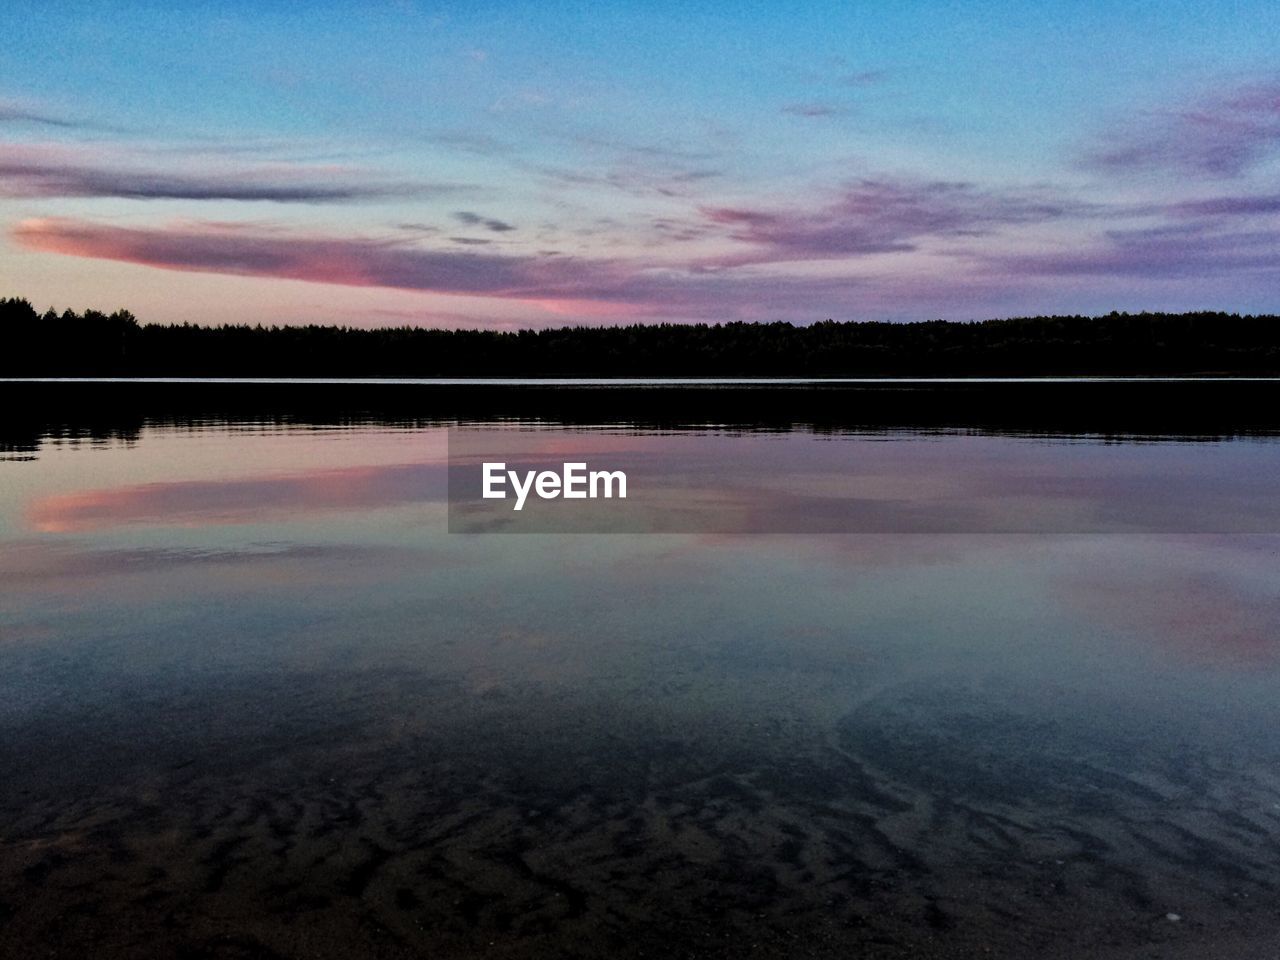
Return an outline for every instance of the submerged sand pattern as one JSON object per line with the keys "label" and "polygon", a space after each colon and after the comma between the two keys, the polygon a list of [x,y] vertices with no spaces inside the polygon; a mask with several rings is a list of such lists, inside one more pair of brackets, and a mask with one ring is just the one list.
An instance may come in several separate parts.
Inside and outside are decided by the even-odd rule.
{"label": "submerged sand pattern", "polygon": [[0,940],[9,956],[37,948],[53,956],[143,957],[798,956],[1087,956],[1093,948],[1178,944],[1278,928],[1275,882],[1280,875],[1280,778],[1273,762],[1198,753],[1192,743],[1158,742],[1154,731],[1103,732],[1088,718],[1045,720],[1044,700],[1070,693],[916,682],[890,686],[831,718],[825,697],[811,710],[772,716],[759,702],[736,716],[675,691],[642,711],[631,701],[510,684],[480,692],[424,677],[377,673],[258,683],[174,703],[170,727],[150,743],[140,721],[157,719],[145,706],[119,717],[64,718],[57,731],[31,727],[25,741],[43,746],[23,756],[6,746],[5,769],[24,771],[5,785]]}

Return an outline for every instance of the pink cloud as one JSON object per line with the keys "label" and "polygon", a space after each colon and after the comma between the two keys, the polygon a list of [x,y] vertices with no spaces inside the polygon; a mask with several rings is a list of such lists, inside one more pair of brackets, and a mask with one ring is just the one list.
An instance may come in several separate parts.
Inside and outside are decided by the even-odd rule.
{"label": "pink cloud", "polygon": [[122,261],[167,269],[275,277],[343,285],[381,287],[455,294],[532,299],[572,298],[582,288],[592,288],[598,296],[617,269],[610,262],[491,254],[466,250],[431,251],[405,243],[390,243],[373,239],[295,236],[265,229],[205,223],[150,229],[116,227],[54,217],[23,221],[14,231],[15,240],[31,249],[84,257]]}
{"label": "pink cloud", "polygon": [[[522,301],[556,317],[629,320],[651,318],[679,320],[814,320],[835,314],[871,316],[921,309],[928,315],[944,303],[950,309],[975,307],[978,298],[1000,303],[1008,291],[990,277],[917,278],[828,276],[740,275],[734,270],[708,271],[698,264],[684,266],[614,259],[491,253],[485,248],[426,249],[409,240],[301,235],[257,225],[190,223],[150,228],[122,227],[61,218],[25,220],[12,231],[15,242],[29,249],[72,256],[119,261],[170,270],[281,278],[358,287],[372,287]],[[743,263],[802,258],[798,249],[742,258]],[[716,266],[730,265],[727,255]]]}

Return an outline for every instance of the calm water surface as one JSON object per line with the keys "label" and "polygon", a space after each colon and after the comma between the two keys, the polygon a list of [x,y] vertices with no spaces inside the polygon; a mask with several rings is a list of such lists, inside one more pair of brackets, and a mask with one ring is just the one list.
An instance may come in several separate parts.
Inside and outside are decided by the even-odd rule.
{"label": "calm water surface", "polygon": [[[78,957],[629,957],[1202,956],[1227,943],[1237,956],[1269,956],[1280,930],[1280,525],[1256,533],[448,535],[444,497],[445,422],[405,424],[358,418],[341,423],[151,422],[96,436],[54,429],[7,452],[0,473],[0,954]],[[1280,444],[1272,437],[1157,439],[1029,437],[987,432],[820,432],[794,427],[766,434],[710,429],[717,441],[774,445],[798,465],[892,445],[905,484],[1002,455],[1078,465],[1131,447],[1146,499],[1160,499],[1160,476],[1197,475],[1215,509],[1259,510],[1280,470]],[[952,443],[955,456],[913,456],[914,445]]]}

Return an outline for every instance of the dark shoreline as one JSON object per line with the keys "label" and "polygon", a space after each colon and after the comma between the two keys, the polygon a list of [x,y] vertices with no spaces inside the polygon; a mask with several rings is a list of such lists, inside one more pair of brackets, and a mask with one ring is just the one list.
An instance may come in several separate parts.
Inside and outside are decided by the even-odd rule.
{"label": "dark shoreline", "polygon": [[36,450],[43,438],[95,440],[136,436],[144,427],[226,424],[283,424],[318,427],[376,424],[414,426],[483,420],[544,422],[570,426],[607,424],[648,429],[700,427],[733,430],[811,430],[815,432],[950,431],[1054,437],[1091,436],[1177,440],[1280,435],[1280,380],[1225,379],[1221,380],[915,381],[661,384],[472,383],[192,381],[0,381],[0,449],[15,452]]}
{"label": "dark shoreline", "polygon": [[1246,315],[1216,311],[1039,316],[969,321],[824,320],[800,325],[784,322],[669,323],[500,330],[248,324],[213,326],[142,323],[129,310],[39,313],[27,299],[0,299],[0,328],[6,329],[8,353],[0,359],[0,374],[11,376],[559,377],[712,376],[740,377],[957,376],[1271,375],[1280,374],[1280,318],[1273,315]]}

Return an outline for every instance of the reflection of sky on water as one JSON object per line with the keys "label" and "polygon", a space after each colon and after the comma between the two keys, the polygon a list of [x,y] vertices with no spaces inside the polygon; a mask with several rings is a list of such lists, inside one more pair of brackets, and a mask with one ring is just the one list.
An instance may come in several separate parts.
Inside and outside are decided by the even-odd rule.
{"label": "reflection of sky on water", "polygon": [[[1280,444],[1270,439],[1218,443],[1142,442],[914,433],[819,435],[798,431],[784,434],[696,432],[630,435],[546,430],[459,430],[450,432],[451,531],[546,532],[903,533],[1280,532]],[[517,514],[510,482],[504,485],[508,499],[481,499],[481,465],[498,460],[521,477],[536,469],[559,473],[564,460],[586,462],[589,469],[624,470],[629,480],[627,501],[541,501],[532,494]]]}
{"label": "reflection of sky on water", "polygon": [[[238,661],[293,663],[357,648],[360,662],[422,658],[443,669],[483,669],[488,683],[505,674],[558,682],[581,671],[663,669],[689,660],[730,662],[735,669],[854,670],[867,663],[907,665],[991,662],[1004,668],[1096,670],[1099,656],[1124,669],[1269,670],[1274,662],[1280,571],[1274,537],[988,535],[461,537],[443,534],[444,436],[441,430],[237,431],[148,431],[130,447],[48,446],[36,461],[6,464],[2,506],[6,544],[0,558],[7,646],[13,657],[29,644],[78,646],[87,664],[113,651],[112,669],[197,669],[206,661],[234,669]],[[1047,483],[1056,457],[1076,465],[1114,456],[1116,448],[953,437],[861,444],[872,467],[861,484],[903,489],[945,485],[947,468],[965,484],[980,463],[1011,471],[1010,490],[1034,472]],[[810,450],[820,469],[802,478],[816,484],[849,442],[795,437],[719,437],[703,453],[745,444],[775,494],[781,465]],[[1278,453],[1275,444],[1164,445],[1164,463],[1184,462],[1198,483]],[[1155,488],[1137,471],[1159,447],[1151,444],[1123,464],[1136,490],[1149,497]],[[620,457],[652,438],[609,439]],[[1191,484],[1166,475],[1159,482],[1185,493]]]}
{"label": "reflection of sky on water", "polygon": [[[457,536],[446,534],[443,431],[146,429],[132,446],[43,445],[36,460],[0,464],[0,769],[0,807],[32,841],[19,852],[41,858],[49,841],[91,837],[64,862],[79,866],[50,897],[70,911],[87,889],[106,897],[126,861],[92,838],[112,835],[138,858],[135,873],[207,901],[190,868],[221,877],[258,909],[285,858],[320,891],[342,891],[371,834],[389,851],[388,877],[408,876],[415,857],[456,856],[458,889],[488,890],[505,838],[581,888],[625,929],[651,929],[653,916],[704,916],[681,884],[712,877],[716,902],[753,903],[764,871],[779,908],[806,929],[835,917],[906,918],[921,891],[963,919],[956,928],[1005,947],[1031,929],[1075,943],[1122,928],[1143,942],[1169,909],[1199,921],[1269,900],[1280,799],[1274,731],[1280,719],[1280,536],[1183,534],[731,534]],[[1143,485],[1147,496],[1221,479],[1209,500],[1229,504],[1233,470],[1274,457],[1277,444],[1165,445],[1124,450],[986,437],[864,442],[864,490],[929,492],[1004,469],[1062,463],[1188,464],[1185,477]],[[712,457],[732,443],[752,453],[772,497],[788,462],[810,494],[856,440],[795,436],[696,440]],[[274,804],[287,841],[267,848],[242,840]],[[457,896],[447,882],[422,897],[452,917]],[[803,846],[806,875],[793,874],[783,838]],[[625,920],[635,890],[643,890],[643,922]],[[619,457],[644,440],[613,439]],[[930,477],[893,473],[930,463]],[[232,859],[198,851],[203,837]],[[138,900],[128,875],[121,903]]]}
{"label": "reflection of sky on water", "polygon": [[202,526],[221,524],[245,524],[324,511],[382,507],[407,502],[422,502],[443,489],[444,471],[438,464],[411,464],[405,465],[312,470],[306,473],[208,481],[188,480],[84,491],[38,498],[31,506],[27,518],[36,531],[52,533],[67,533],[135,523]]}

